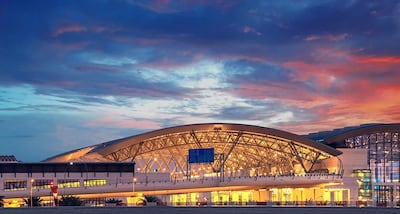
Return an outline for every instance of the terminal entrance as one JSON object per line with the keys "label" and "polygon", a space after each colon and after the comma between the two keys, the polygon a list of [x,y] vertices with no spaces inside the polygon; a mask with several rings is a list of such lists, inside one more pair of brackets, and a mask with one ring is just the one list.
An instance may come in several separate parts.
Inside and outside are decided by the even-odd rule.
{"label": "terminal entrance", "polygon": [[192,193],[178,194],[170,195],[170,203],[175,206],[213,205],[217,206],[240,205],[277,205],[283,206],[287,205],[300,206],[312,205],[323,206],[347,206],[350,201],[350,189],[336,188],[272,188],[270,189],[247,190],[241,191],[218,191],[212,192]]}

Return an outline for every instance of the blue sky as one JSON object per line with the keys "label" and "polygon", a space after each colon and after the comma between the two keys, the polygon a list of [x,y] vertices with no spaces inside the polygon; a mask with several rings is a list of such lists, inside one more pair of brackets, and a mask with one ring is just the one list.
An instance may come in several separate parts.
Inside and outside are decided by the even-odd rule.
{"label": "blue sky", "polygon": [[367,1],[363,0],[335,1],[326,0],[312,1],[250,1],[160,0],[150,1],[116,0],[59,1],[55,0],[24,1],[20,0],[1,0],[0,5],[0,129],[0,155],[14,154],[21,161],[39,161],[62,152],[156,129],[178,125],[209,122],[234,122],[276,128],[300,134],[372,122],[392,123],[400,121],[400,71],[400,3],[396,1]]}

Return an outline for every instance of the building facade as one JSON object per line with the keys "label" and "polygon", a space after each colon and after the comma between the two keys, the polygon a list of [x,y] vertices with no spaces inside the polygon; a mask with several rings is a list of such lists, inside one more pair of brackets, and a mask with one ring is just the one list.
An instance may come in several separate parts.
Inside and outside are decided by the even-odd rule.
{"label": "building facade", "polygon": [[[396,124],[374,124],[351,127],[301,136],[280,130],[250,125],[219,123],[210,123],[179,126],[162,129],[70,151],[47,159],[41,164],[60,164],[65,167],[71,162],[80,167],[68,183],[63,177],[66,172],[37,172],[33,177],[46,177],[39,184],[48,191],[48,182],[54,181],[58,187],[76,186],[69,194],[78,195],[83,198],[93,200],[115,197],[122,199],[125,204],[136,205],[135,197],[143,195],[156,195],[162,203],[172,205],[269,205],[280,206],[284,205],[313,206],[382,206],[391,207],[400,205],[399,166],[399,140],[400,126]],[[0,193],[11,200],[26,197],[27,189],[35,189],[34,183],[30,188],[30,174],[21,174],[19,179],[13,172],[7,171],[2,174],[0,188],[4,192]],[[123,172],[110,166],[99,171],[94,165],[86,169],[86,174],[91,176],[86,179],[84,166],[95,163],[112,164],[135,163],[135,172]],[[204,162],[200,161],[190,161],[190,151],[212,150],[213,160]],[[10,187],[16,185],[16,189],[11,192]],[[88,186],[91,181],[94,186]],[[37,195],[42,196],[39,190]]]}

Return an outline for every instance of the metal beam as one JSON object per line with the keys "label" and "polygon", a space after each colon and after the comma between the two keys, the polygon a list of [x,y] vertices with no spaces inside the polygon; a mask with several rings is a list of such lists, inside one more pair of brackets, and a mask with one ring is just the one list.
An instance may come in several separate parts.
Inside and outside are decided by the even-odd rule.
{"label": "metal beam", "polygon": [[309,171],[312,169],[319,157],[320,157],[321,153],[317,153],[315,158],[314,158],[310,167],[308,170]]}
{"label": "metal beam", "polygon": [[133,159],[137,158],[136,157],[139,153],[142,147],[142,146],[144,143],[142,140],[138,145],[138,147],[135,152],[131,157]]}
{"label": "metal beam", "polygon": [[300,156],[293,142],[289,142],[289,144],[288,142],[289,146],[294,154],[301,165],[303,169],[307,174],[308,172],[308,171],[305,166],[303,162],[303,160]]}
{"label": "metal beam", "polygon": [[243,131],[240,131],[237,136],[235,140],[233,141],[231,146],[229,150],[225,155],[224,159],[220,167],[223,167],[226,161],[233,150],[238,142],[239,142],[239,140],[243,133]]}
{"label": "metal beam", "polygon": [[202,148],[202,146],[193,129],[190,133],[193,138],[195,142],[198,146],[198,148]]}

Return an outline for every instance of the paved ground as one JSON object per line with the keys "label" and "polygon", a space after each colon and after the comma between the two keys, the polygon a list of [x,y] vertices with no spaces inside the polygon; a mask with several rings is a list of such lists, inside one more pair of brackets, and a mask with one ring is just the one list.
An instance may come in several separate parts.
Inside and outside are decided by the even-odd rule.
{"label": "paved ground", "polygon": [[271,207],[58,207],[54,208],[0,208],[0,214],[61,214],[129,214],[186,214],[237,214],[241,213],[246,214],[272,214],[276,213],[283,214],[338,214],[339,212],[345,214],[377,214],[375,213],[384,214],[396,214],[400,213],[400,209],[396,208],[293,208]]}

